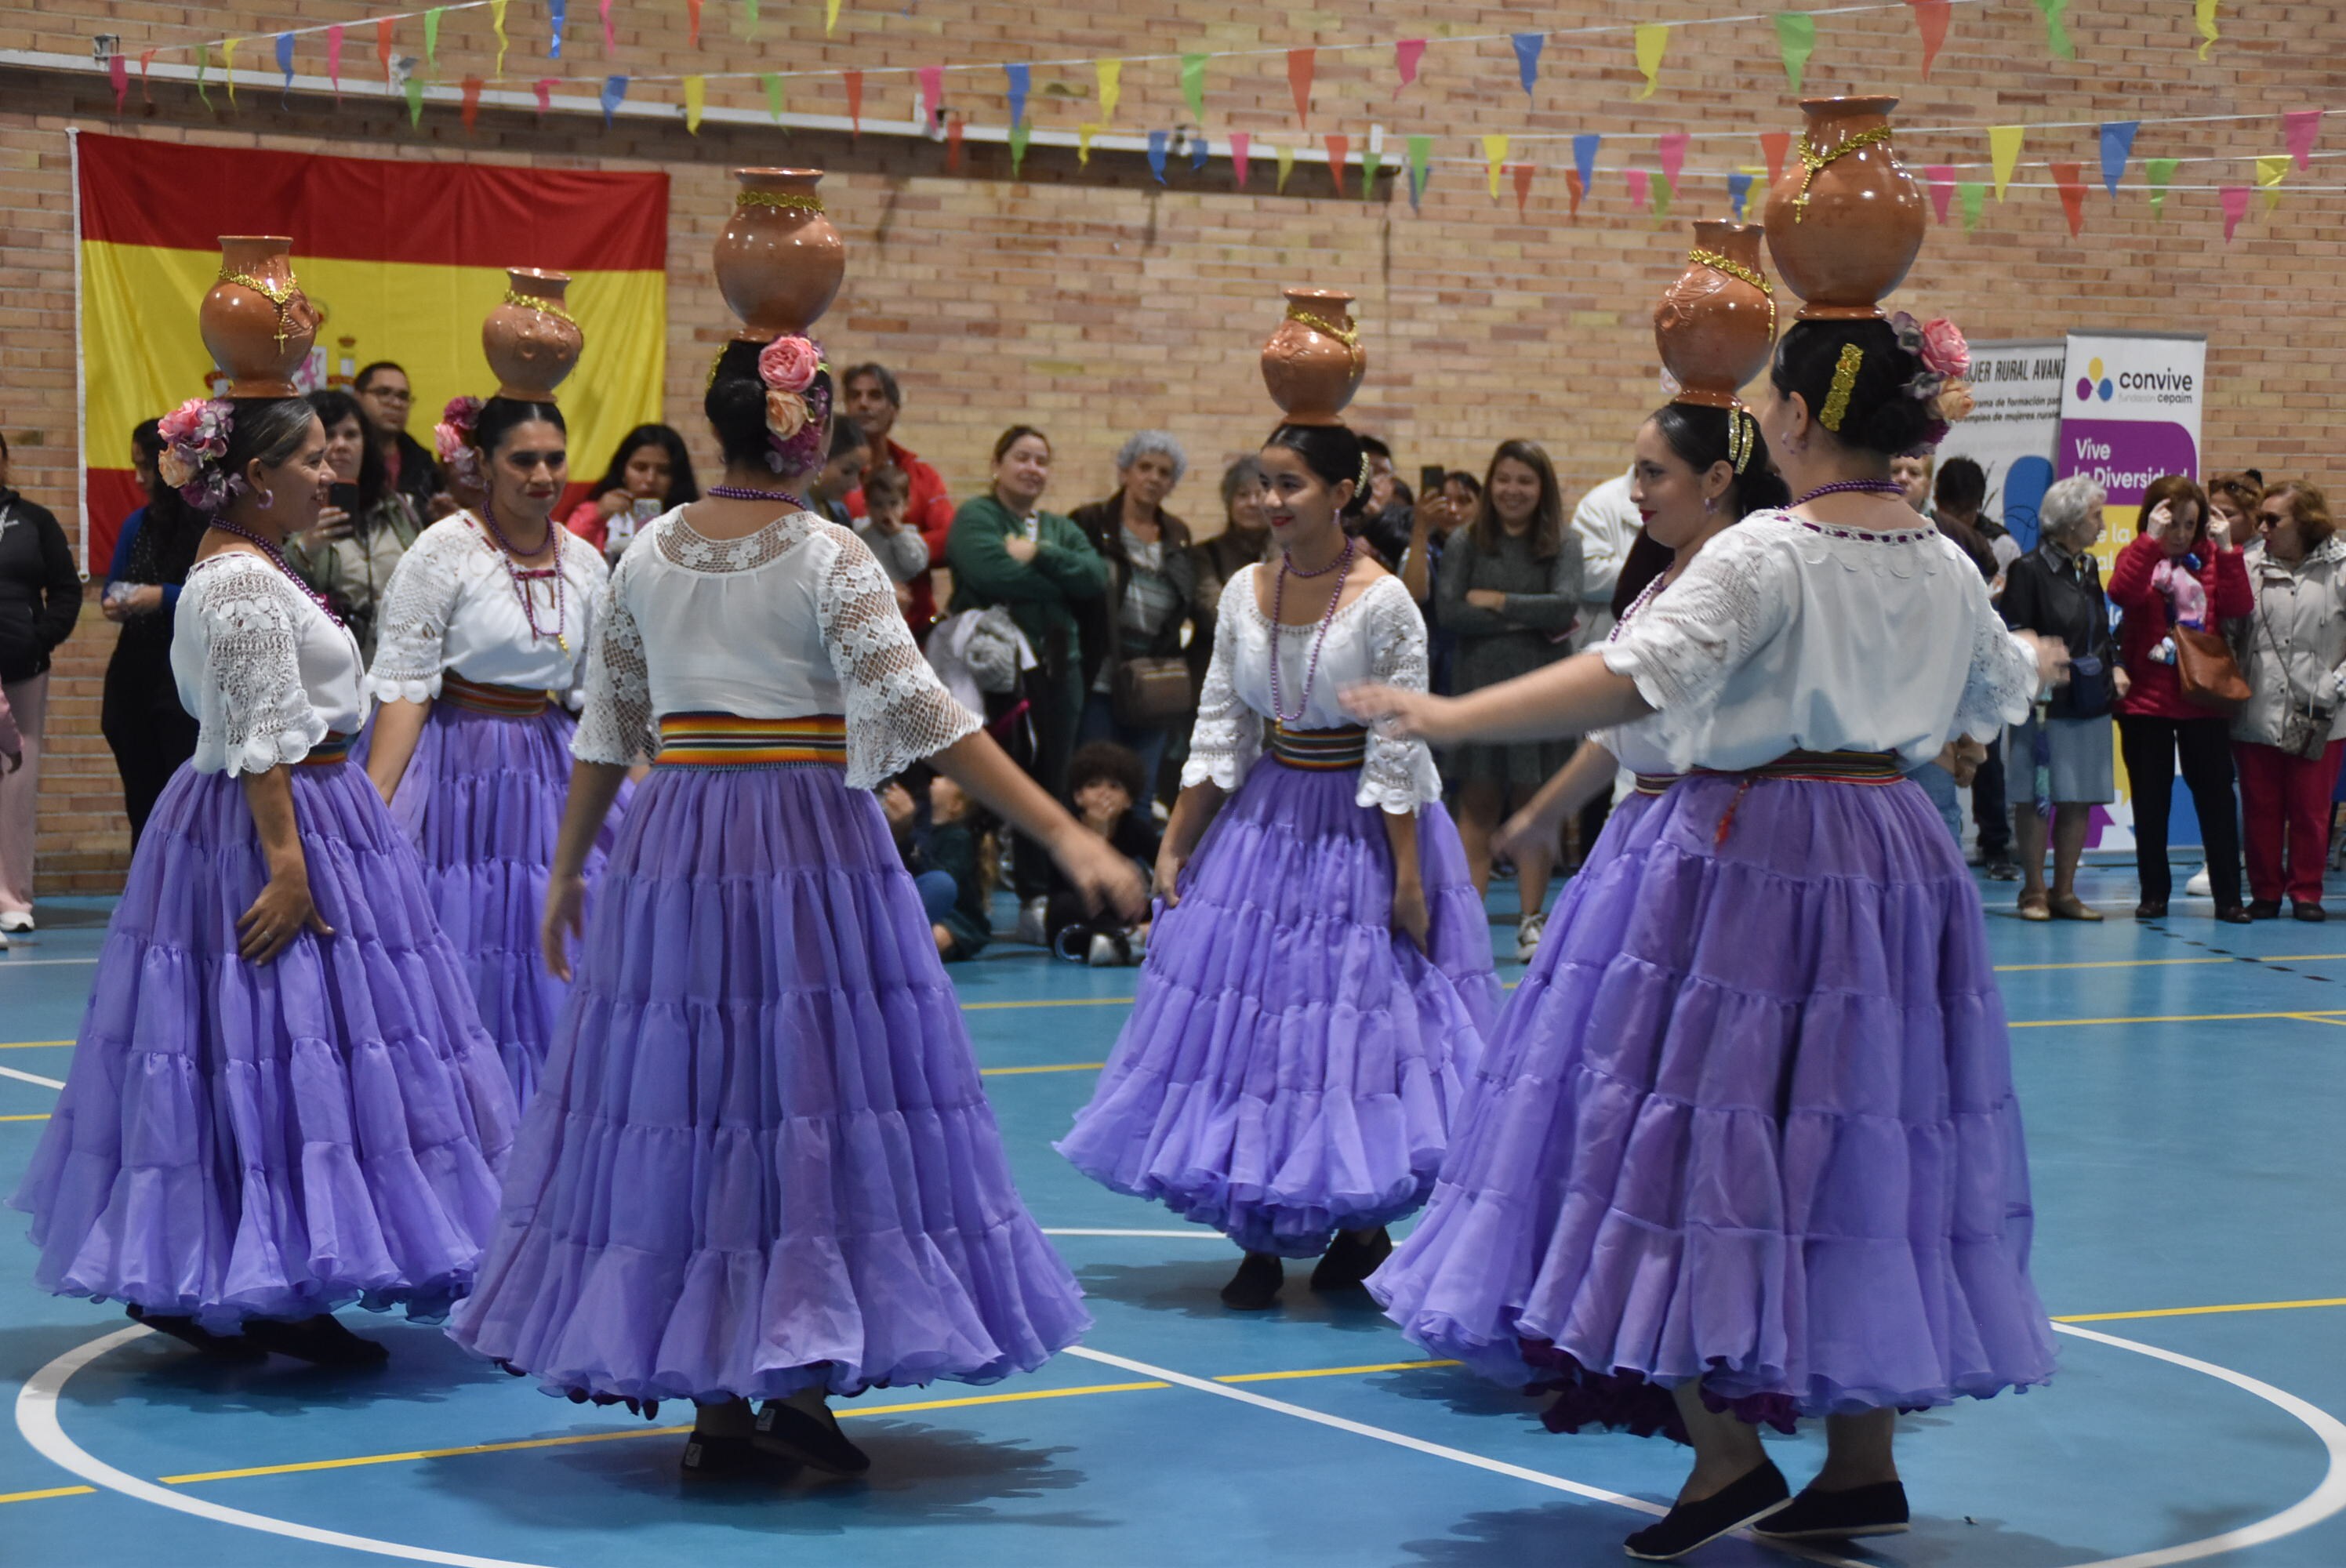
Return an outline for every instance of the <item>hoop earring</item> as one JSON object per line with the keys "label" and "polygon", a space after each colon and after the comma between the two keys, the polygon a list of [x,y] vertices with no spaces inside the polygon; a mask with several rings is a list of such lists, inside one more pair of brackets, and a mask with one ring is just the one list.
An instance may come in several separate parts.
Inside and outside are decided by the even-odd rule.
{"label": "hoop earring", "polygon": [[265,511],[273,508],[273,491],[264,487],[257,501],[258,509]]}
{"label": "hoop earring", "polygon": [[1706,496],[1703,505],[1706,514],[1715,514],[1717,509],[1717,497]]}

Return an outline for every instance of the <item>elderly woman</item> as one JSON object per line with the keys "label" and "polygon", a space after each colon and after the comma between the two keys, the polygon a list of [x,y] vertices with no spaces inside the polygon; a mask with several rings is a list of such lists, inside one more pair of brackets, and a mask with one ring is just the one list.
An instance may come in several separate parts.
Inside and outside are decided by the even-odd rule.
{"label": "elderly woman", "polygon": [[2172,891],[2167,834],[2178,762],[2194,802],[2218,921],[2245,924],[2250,917],[2242,903],[2239,834],[2234,810],[2229,716],[2195,704],[2185,696],[2178,671],[2174,626],[2210,631],[2249,614],[2253,606],[2241,551],[2209,531],[2207,496],[2193,479],[2169,474],[2152,481],[2143,493],[2137,535],[2117,555],[2108,585],[2108,596],[2124,613],[2120,647],[2129,687],[2116,702],[2121,746],[2131,786],[2140,899],[2137,919],[2163,919]]}
{"label": "elderly woman", "polygon": [[1181,634],[1195,614],[1199,575],[1188,526],[1162,504],[1187,471],[1186,453],[1171,433],[1155,429],[1131,435],[1116,456],[1118,489],[1106,499],[1077,508],[1070,515],[1107,566],[1106,593],[1078,606],[1086,693],[1077,743],[1111,739],[1139,757],[1146,779],[1156,780],[1172,730],[1184,725],[1196,704]]}
{"label": "elderly woman", "polygon": [[2228,543],[2245,551],[2259,541],[2259,526],[2257,514],[2266,487],[2260,482],[2239,471],[2214,473],[2203,483],[2208,498],[2211,527]]}
{"label": "elderly woman", "polygon": [[2322,880],[2330,808],[2346,738],[2341,690],[2346,690],[2346,541],[2339,538],[2323,493],[2303,481],[2282,481],[2264,492],[2255,513],[2260,541],[2247,552],[2246,566],[2255,606],[2243,640],[2242,666],[2252,697],[2231,728],[2244,812],[2251,918],[2277,919],[2285,890],[2299,921],[2323,921]]}
{"label": "elderly woman", "polygon": [[[2036,702],[2028,719],[2010,731],[2004,752],[2024,883],[2017,904],[2024,920],[2100,920],[2100,914],[2079,901],[2074,885],[2093,806],[2115,799],[2110,718],[2113,693],[2125,690],[2125,673],[2117,669],[2102,586],[2091,547],[2101,535],[2106,491],[2088,478],[2074,477],[2054,484],[2040,504],[2038,546],[2007,566],[2000,612],[2012,628],[2066,643],[2071,657],[2072,680]],[[2049,896],[2043,878],[2048,828],[2055,850],[2055,876]]]}

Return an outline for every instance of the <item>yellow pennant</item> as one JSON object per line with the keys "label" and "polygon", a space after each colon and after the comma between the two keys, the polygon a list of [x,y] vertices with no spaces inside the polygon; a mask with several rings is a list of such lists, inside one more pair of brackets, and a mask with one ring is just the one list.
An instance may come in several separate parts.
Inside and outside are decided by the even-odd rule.
{"label": "yellow pennant", "polygon": [[2207,59],[2209,50],[2219,36],[2216,20],[2218,0],[2195,0],[2195,18],[2198,30],[2203,41],[2198,47],[2198,56],[2203,61]]}
{"label": "yellow pennant", "polygon": [[1646,86],[1636,97],[1638,101],[1652,97],[1658,87],[1659,72],[1668,42],[1670,28],[1663,24],[1646,24],[1636,26],[1634,36],[1634,48],[1637,66],[1646,78]]}
{"label": "yellow pennant", "polygon": [[685,117],[688,133],[697,135],[704,114],[706,96],[706,77],[701,75],[688,75],[683,81]]}
{"label": "yellow pennant", "polygon": [[2270,211],[2276,207],[2280,199],[2281,184],[2292,165],[2293,159],[2289,154],[2272,157],[2259,157],[2256,161],[2256,181],[2262,195],[2265,210]]}
{"label": "yellow pennant", "polygon": [[1079,167],[1087,166],[1092,139],[1104,127],[1096,124],[1080,124],[1077,129]]}
{"label": "yellow pennant", "polygon": [[1482,146],[1486,163],[1489,195],[1494,201],[1499,200],[1504,161],[1509,149],[1510,138],[1505,135],[1485,135],[1482,139]]}
{"label": "yellow pennant", "polygon": [[239,40],[234,38],[222,39],[221,46],[229,102],[232,107],[236,103],[235,55]]}
{"label": "yellow pennant", "polygon": [[495,75],[502,80],[504,60],[507,52],[508,43],[505,24],[506,12],[509,0],[489,0],[489,13],[497,43]]}
{"label": "yellow pennant", "polygon": [[1296,159],[1296,150],[1290,146],[1280,144],[1275,148],[1277,165],[1276,191],[1283,193],[1290,177]]}
{"label": "yellow pennant", "polygon": [[825,30],[826,36],[830,36],[835,28],[840,13],[842,0],[825,0],[826,7],[826,18]]}
{"label": "yellow pennant", "polygon": [[1118,60],[1101,60],[1096,63],[1098,86],[1098,97],[1102,127],[1112,122],[1120,98],[1120,77],[1123,61]]}
{"label": "yellow pennant", "polygon": [[2006,188],[2016,165],[2025,137],[2025,127],[2022,126],[1994,126],[1988,131],[1995,194],[2000,203],[2005,199]]}

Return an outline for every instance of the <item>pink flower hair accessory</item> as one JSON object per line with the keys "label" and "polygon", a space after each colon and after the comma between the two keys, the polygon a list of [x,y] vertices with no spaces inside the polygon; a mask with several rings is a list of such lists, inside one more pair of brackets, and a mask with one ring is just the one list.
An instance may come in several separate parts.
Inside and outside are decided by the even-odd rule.
{"label": "pink flower hair accessory", "polygon": [[821,346],[802,336],[783,335],[766,346],[759,354],[758,368],[761,382],[770,389],[796,393],[803,392],[812,384],[818,372],[825,366]]}
{"label": "pink flower hair accessory", "polygon": [[770,440],[767,464],[778,475],[810,472],[821,464],[825,434],[831,408],[831,391],[818,377],[828,368],[820,345],[803,335],[785,334],[766,346],[758,356],[758,373],[766,392],[766,422]]}
{"label": "pink flower hair accessory", "polygon": [[157,463],[160,477],[178,491],[190,507],[210,514],[223,511],[232,496],[246,488],[244,481],[221,467],[234,423],[233,405],[225,400],[190,399],[158,421],[158,431],[167,444]]}
{"label": "pink flower hair accessory", "polygon": [[484,401],[475,397],[464,396],[450,399],[434,430],[436,455],[454,481],[477,485],[480,482],[480,456],[472,441]]}

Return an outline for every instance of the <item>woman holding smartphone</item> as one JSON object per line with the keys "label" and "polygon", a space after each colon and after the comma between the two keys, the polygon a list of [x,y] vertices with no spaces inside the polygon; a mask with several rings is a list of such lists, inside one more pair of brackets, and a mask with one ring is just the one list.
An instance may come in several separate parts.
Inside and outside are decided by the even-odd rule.
{"label": "woman holding smartphone", "polygon": [[678,433],[664,424],[646,424],[636,427],[621,441],[606,473],[591,492],[593,497],[572,511],[566,521],[566,529],[602,550],[607,561],[616,562],[642,525],[668,510],[701,498],[686,444]]}
{"label": "woman holding smartphone", "polygon": [[310,586],[325,595],[348,624],[365,660],[373,659],[377,610],[395,568],[424,526],[408,497],[390,483],[375,435],[354,396],[336,388],[310,393],[309,401],[325,430],[332,485],[315,524],[287,540],[286,557]]}

